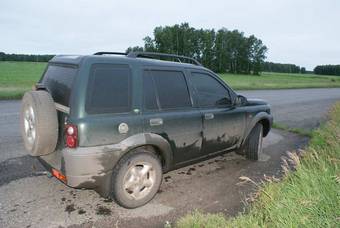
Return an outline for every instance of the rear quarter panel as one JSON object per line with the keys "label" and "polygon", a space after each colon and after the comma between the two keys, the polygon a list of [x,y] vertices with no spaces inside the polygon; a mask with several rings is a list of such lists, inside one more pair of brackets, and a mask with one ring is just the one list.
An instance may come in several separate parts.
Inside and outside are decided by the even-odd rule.
{"label": "rear quarter panel", "polygon": [[[140,72],[140,68],[138,63],[127,63],[126,61],[101,58],[85,58],[82,67],[80,67],[79,76],[76,81],[75,84],[73,100],[69,122],[78,125],[79,141],[79,147],[94,146],[118,143],[132,135],[137,134],[142,132],[142,119],[139,112],[132,111],[136,109],[140,110],[141,102],[141,92],[139,88],[140,78],[139,76]],[[91,66],[98,63],[103,64],[120,64],[129,65],[132,79],[132,87],[131,112],[118,114],[95,114],[91,115],[87,114],[85,108],[88,84]],[[120,134],[118,131],[118,127],[120,123],[127,123],[129,127],[128,133],[124,134]],[[115,99],[113,98],[108,98],[109,99]]]}

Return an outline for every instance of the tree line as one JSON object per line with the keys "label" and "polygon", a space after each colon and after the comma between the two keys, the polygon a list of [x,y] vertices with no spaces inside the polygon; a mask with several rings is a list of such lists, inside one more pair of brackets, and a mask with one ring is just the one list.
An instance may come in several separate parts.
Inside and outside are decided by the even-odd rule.
{"label": "tree line", "polygon": [[34,55],[16,54],[7,54],[3,52],[0,52],[0,61],[19,61],[36,62],[47,62],[55,56],[53,55]]}
{"label": "tree line", "polygon": [[232,73],[257,74],[261,72],[268,48],[264,45],[262,41],[253,35],[245,36],[244,33],[237,30],[230,30],[223,28],[216,31],[213,29],[196,29],[192,27],[187,23],[184,23],[171,26],[160,26],[155,28],[153,32],[153,37],[147,35],[144,39],[144,47],[129,47],[126,51],[148,51],[181,55],[188,56],[196,59],[206,67],[211,69],[216,72],[221,73],[228,72]]}
{"label": "tree line", "polygon": [[287,64],[268,62],[264,62],[262,67],[263,71],[267,72],[271,72],[288,73],[302,73],[302,74],[306,73],[306,69],[305,67],[301,67],[294,64]]}
{"label": "tree line", "polygon": [[314,71],[315,74],[322,75],[333,75],[340,76],[340,65],[319,65],[315,67],[313,71]]}

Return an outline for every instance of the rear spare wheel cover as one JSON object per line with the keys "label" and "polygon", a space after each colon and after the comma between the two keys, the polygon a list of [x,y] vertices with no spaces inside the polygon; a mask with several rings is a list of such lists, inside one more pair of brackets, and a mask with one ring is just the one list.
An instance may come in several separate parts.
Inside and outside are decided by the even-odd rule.
{"label": "rear spare wheel cover", "polygon": [[33,156],[39,156],[46,155],[52,153],[55,149],[57,144],[58,136],[58,124],[57,113],[54,102],[52,98],[48,92],[44,91],[30,91],[26,92],[22,100],[22,104],[20,116],[21,133],[23,138],[25,149]]}

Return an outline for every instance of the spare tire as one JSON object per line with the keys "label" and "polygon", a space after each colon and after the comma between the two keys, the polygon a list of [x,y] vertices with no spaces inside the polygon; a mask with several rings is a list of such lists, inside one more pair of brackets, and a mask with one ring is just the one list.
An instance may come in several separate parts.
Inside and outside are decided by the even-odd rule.
{"label": "spare tire", "polygon": [[39,156],[46,155],[52,153],[55,149],[57,144],[58,138],[58,121],[56,108],[53,99],[49,93],[41,90],[42,91],[30,91],[25,93],[23,97],[22,102],[20,117],[20,124],[21,132],[26,150],[33,156]]}

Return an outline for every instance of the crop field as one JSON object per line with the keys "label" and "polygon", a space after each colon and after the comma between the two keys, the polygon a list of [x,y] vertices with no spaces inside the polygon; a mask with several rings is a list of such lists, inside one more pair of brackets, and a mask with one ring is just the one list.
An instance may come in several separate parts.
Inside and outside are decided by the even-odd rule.
{"label": "crop field", "polygon": [[[227,82],[233,89],[238,90],[269,89],[278,89],[301,88],[317,88],[340,87],[340,77],[334,76],[319,76],[311,74],[296,74],[274,73],[263,72],[260,76],[228,74],[220,74],[221,78]],[[0,61],[0,99],[19,99],[25,91],[30,90],[35,83],[41,76],[46,66],[46,63],[37,62],[12,62]]]}
{"label": "crop field", "polygon": [[30,90],[35,83],[41,76],[46,66],[46,63],[24,62],[0,62],[0,99],[15,99],[21,97],[25,91]]}

